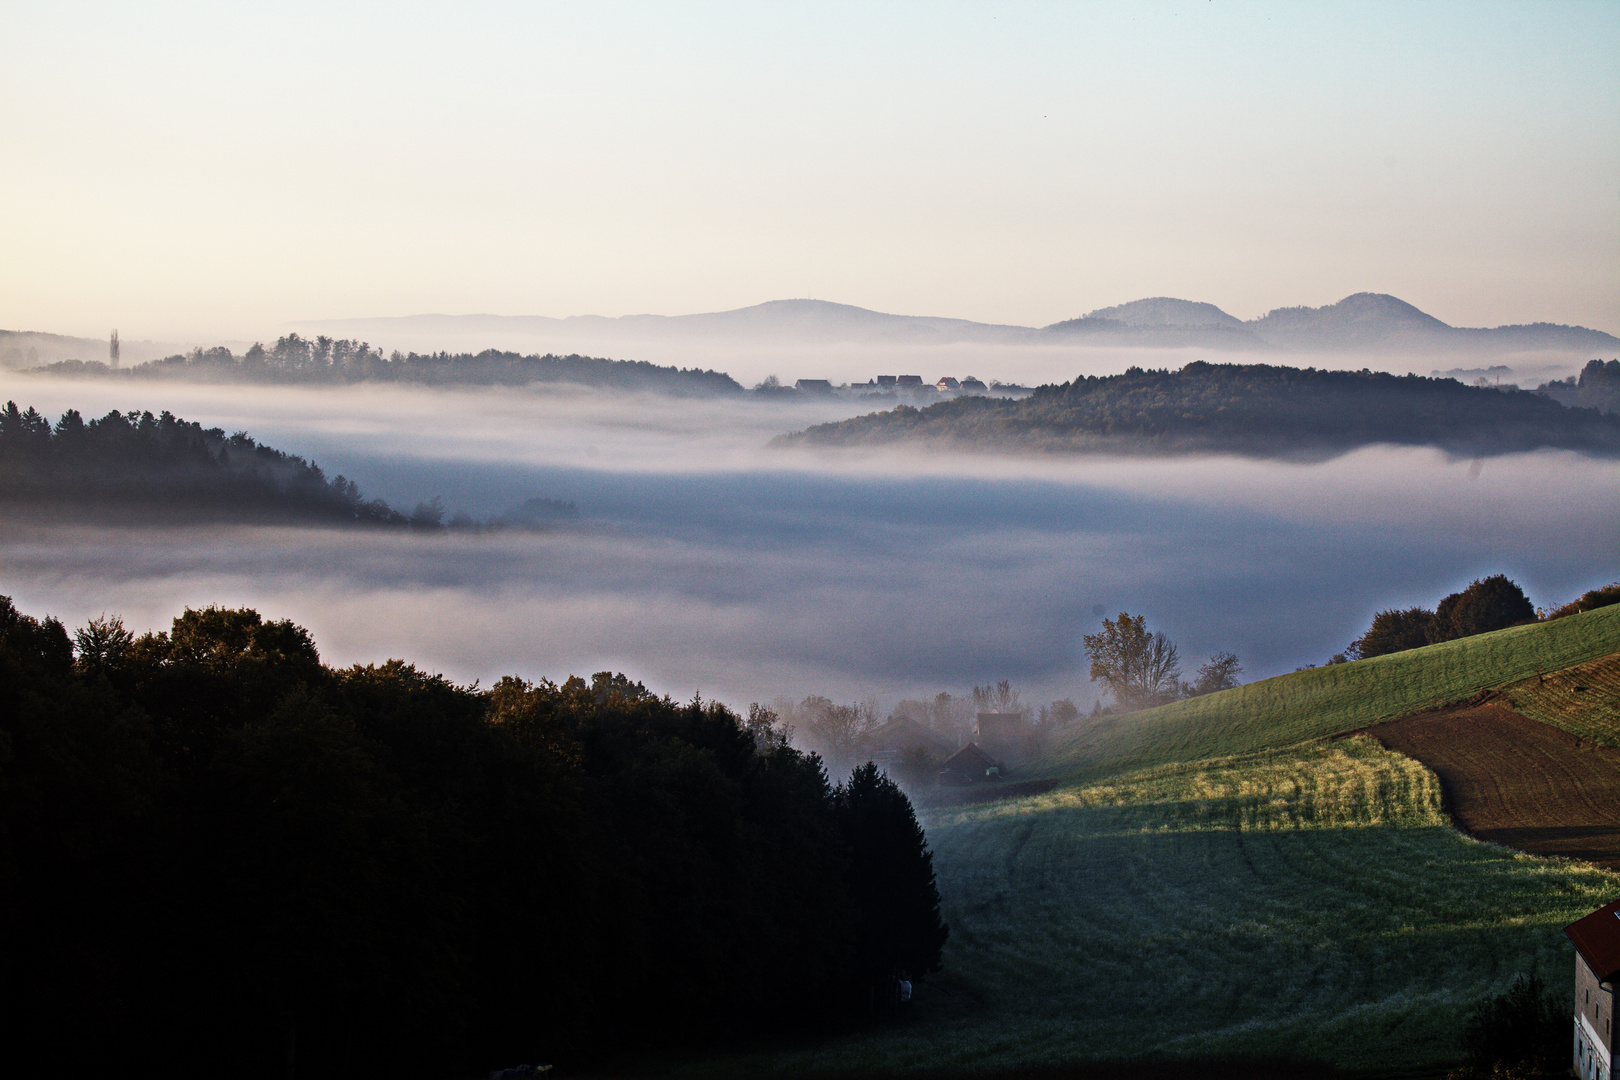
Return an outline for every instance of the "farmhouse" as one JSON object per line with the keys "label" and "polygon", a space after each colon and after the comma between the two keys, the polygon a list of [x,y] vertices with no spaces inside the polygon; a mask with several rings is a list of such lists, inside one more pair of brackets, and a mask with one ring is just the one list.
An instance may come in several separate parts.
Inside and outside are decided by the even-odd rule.
{"label": "farmhouse", "polygon": [[797,390],[804,393],[830,395],[833,389],[830,380],[824,379],[798,379],[795,385]]}
{"label": "farmhouse", "polygon": [[1616,900],[1566,927],[1564,931],[1576,948],[1574,1039],[1574,1066],[1576,1074],[1584,1080],[1610,1080],[1613,1074],[1615,982],[1620,976],[1620,900]]}
{"label": "farmhouse", "polygon": [[922,752],[929,760],[937,760],[954,749],[954,742],[927,728],[911,717],[897,716],[867,733],[861,741],[864,748],[878,764],[888,764],[909,752]]}
{"label": "farmhouse", "polygon": [[973,735],[976,742],[988,753],[1001,760],[1014,760],[1024,757],[1031,731],[1022,712],[982,712],[977,714]]}
{"label": "farmhouse", "polygon": [[941,392],[948,392],[957,390],[960,387],[957,378],[947,376],[940,378],[936,384],[936,388]]}
{"label": "farmhouse", "polygon": [[945,762],[938,776],[938,781],[943,784],[966,784],[984,780],[991,776],[999,774],[999,765],[975,744],[970,742]]}

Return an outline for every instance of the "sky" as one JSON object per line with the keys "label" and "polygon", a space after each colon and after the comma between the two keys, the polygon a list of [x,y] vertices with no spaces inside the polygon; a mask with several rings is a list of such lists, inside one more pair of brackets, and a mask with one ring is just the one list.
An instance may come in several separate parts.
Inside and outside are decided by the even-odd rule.
{"label": "sky", "polygon": [[698,312],[806,296],[892,311],[1038,326],[1146,295],[1205,300],[1247,319],[1279,306],[1330,303],[1359,290],[1390,292],[1457,326],[1546,320],[1620,331],[1620,6],[1613,3],[1238,4],[1213,0],[1118,4],[100,4],[5,2],[0,20],[0,328],[189,341],[268,339],[296,320],[440,312],[556,315]]}

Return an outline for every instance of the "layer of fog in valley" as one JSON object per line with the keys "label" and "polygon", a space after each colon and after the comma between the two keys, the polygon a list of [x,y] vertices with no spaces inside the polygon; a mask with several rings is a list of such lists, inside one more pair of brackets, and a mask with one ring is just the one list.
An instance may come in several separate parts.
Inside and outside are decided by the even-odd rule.
{"label": "layer of fog in valley", "polygon": [[1017,458],[912,452],[793,454],[765,449],[772,434],[869,408],[836,398],[787,405],[607,395],[567,388],[450,392],[394,387],[295,389],[53,380],[6,373],[0,395],[47,412],[163,409],[309,457],[400,507],[438,494],[448,510],[482,518],[536,496],[577,503],[581,523],[549,532],[444,533],[272,527],[70,525],[41,513],[9,514],[0,525],[0,589],[26,610],[78,624],[102,612],[120,612],[133,629],[162,628],[184,605],[249,605],[310,627],[330,663],[374,662],[398,655],[462,681],[622,670],[659,691],[742,703],[811,694],[884,703],[1008,678],[1030,700],[1093,700],[1079,643],[1105,612],[1142,613],[1180,645],[1189,670],[1216,649],[1238,652],[1250,679],[1325,660],[1359,633],[1378,608],[1432,603],[1476,577],[1505,571],[1543,606],[1618,577],[1620,465],[1552,452],[1468,462],[1428,451],[1370,448],[1315,466],[1218,459]]}

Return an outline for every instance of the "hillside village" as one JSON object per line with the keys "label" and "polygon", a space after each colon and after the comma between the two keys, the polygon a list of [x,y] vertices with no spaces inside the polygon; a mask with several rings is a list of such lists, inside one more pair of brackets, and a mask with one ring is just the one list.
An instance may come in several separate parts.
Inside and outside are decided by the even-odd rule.
{"label": "hillside village", "polygon": [[[826,379],[797,379],[791,390],[805,395],[848,396],[866,400],[885,400],[932,401],[948,397],[978,395],[1008,397],[1023,396],[1033,392],[1033,388],[991,380],[988,384],[972,375],[960,379],[950,376],[942,376],[933,382],[926,382],[918,375],[879,375],[862,382],[836,383]],[[769,391],[777,387],[762,384],[756,391]]]}

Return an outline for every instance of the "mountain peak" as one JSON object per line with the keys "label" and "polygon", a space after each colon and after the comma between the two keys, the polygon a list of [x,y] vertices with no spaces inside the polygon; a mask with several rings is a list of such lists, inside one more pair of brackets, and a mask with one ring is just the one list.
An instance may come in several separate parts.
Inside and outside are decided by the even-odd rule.
{"label": "mountain peak", "polygon": [[1189,301],[1170,297],[1156,297],[1142,299],[1093,311],[1086,315],[1085,319],[1107,319],[1132,327],[1146,328],[1169,327],[1188,329],[1217,327],[1226,328],[1242,328],[1243,322],[1210,303]]}

